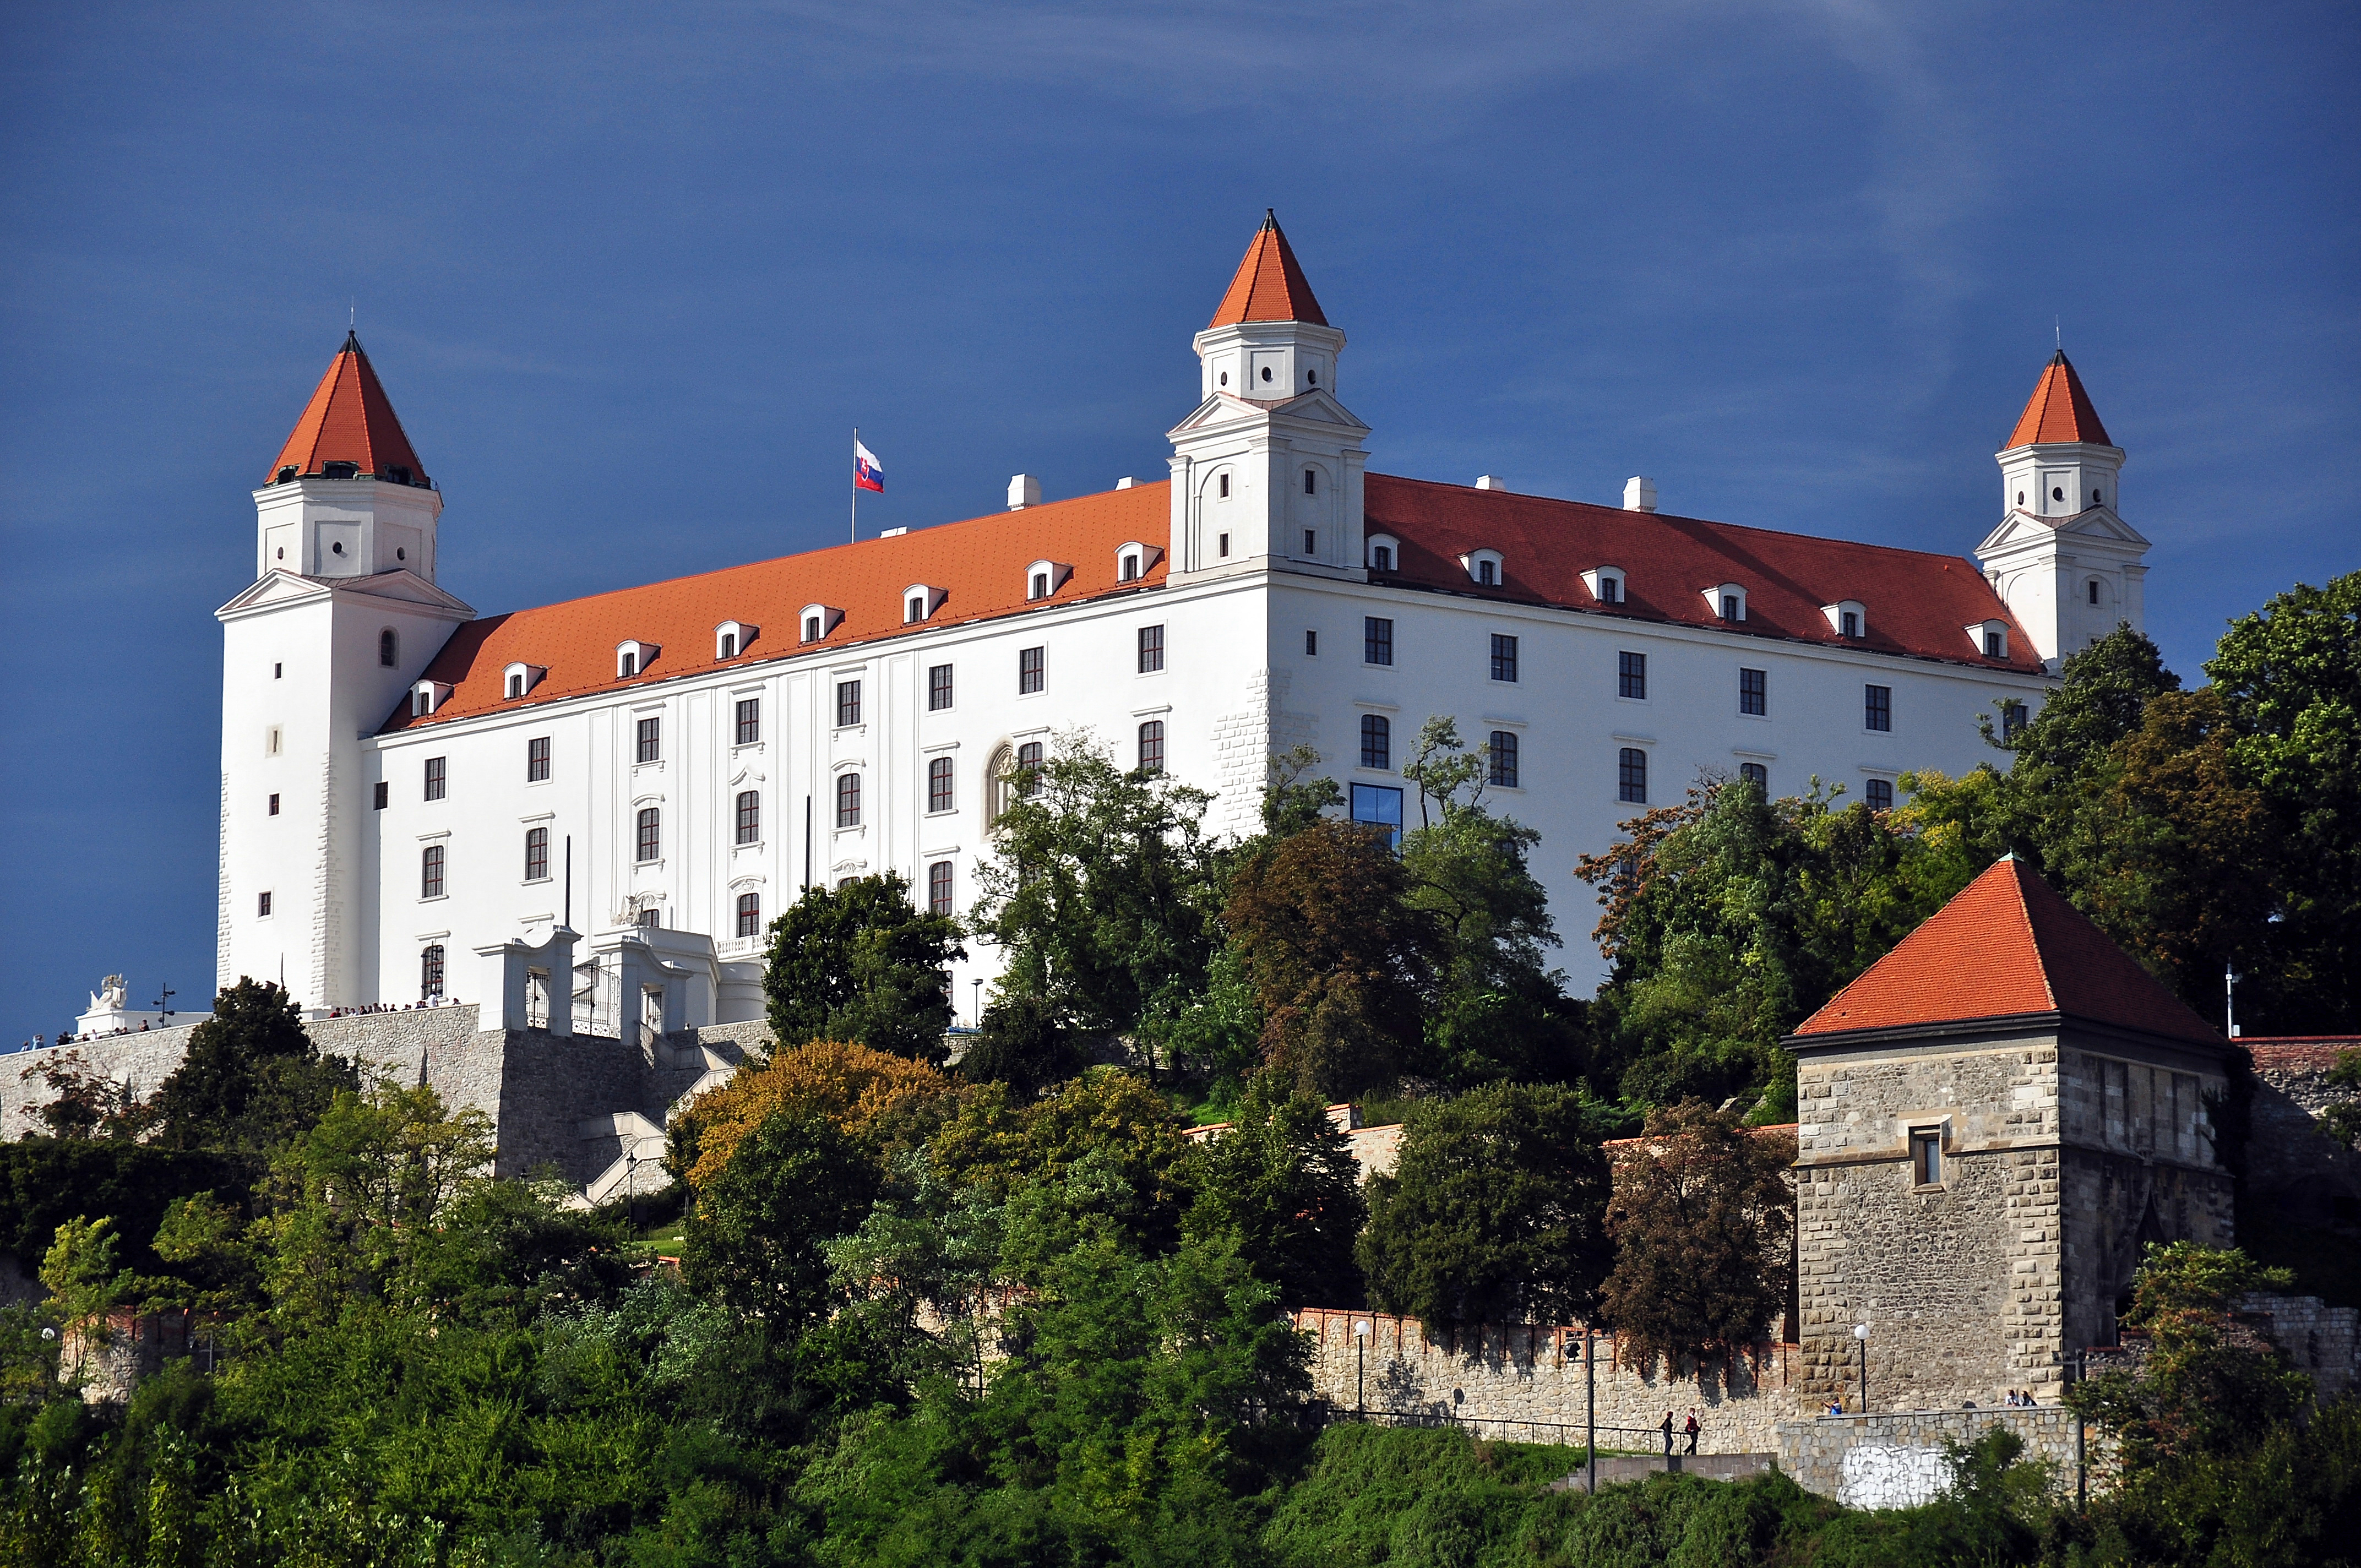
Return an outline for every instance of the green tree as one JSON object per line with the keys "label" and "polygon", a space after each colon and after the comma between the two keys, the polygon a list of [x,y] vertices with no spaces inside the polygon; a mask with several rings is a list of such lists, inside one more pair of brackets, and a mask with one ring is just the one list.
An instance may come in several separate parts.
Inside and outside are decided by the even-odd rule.
{"label": "green tree", "polygon": [[1771,1331],[1788,1297],[1794,1202],[1786,1178],[1796,1146],[1791,1130],[1745,1128],[1735,1115],[1689,1102],[1652,1114],[1640,1137],[1619,1146],[1607,1225],[1615,1244],[1615,1262],[1602,1293],[1602,1305],[1619,1340],[1641,1363],[1741,1354]]}
{"label": "green tree", "polygon": [[1261,843],[1244,855],[1232,878],[1224,921],[1234,950],[1244,961],[1264,1024],[1261,1043],[1265,1059],[1301,1089],[1334,1100],[1390,1084],[1421,1047],[1426,1007],[1435,990],[1445,943],[1434,916],[1410,905],[1411,876],[1381,829],[1323,819],[1286,838]]}
{"label": "green tree", "polygon": [[948,1054],[942,1041],[954,1015],[946,981],[951,963],[965,957],[954,919],[920,910],[911,902],[909,884],[897,872],[852,879],[838,888],[810,887],[772,924],[764,985],[769,1020],[779,1048],[826,1039],[856,1042],[880,1051],[939,1065]]}
{"label": "green tree", "polygon": [[1283,1306],[1354,1305],[1361,1292],[1352,1251],[1366,1215],[1357,1160],[1319,1099],[1296,1092],[1268,1075],[1257,1075],[1248,1084],[1230,1127],[1202,1138],[1191,1150],[1184,1179],[1193,1193],[1181,1224],[1184,1237],[1235,1236],[1239,1254],[1260,1277],[1276,1284]]}
{"label": "green tree", "polygon": [[92,1069],[78,1049],[45,1052],[42,1059],[18,1073],[20,1082],[40,1081],[50,1091],[51,1099],[32,1113],[57,1138],[123,1140],[139,1138],[151,1128],[156,1113],[151,1106],[138,1100],[134,1084]]}
{"label": "green tree", "polygon": [[2239,781],[2260,792],[2278,821],[2281,840],[2274,882],[2279,894],[2266,934],[2270,956],[2250,1003],[2257,1024],[2286,1033],[2328,1033],[2361,1029],[2361,571],[2336,577],[2323,589],[2301,585],[2231,625],[2206,667],[2235,737],[2229,746]]}
{"label": "green tree", "polygon": [[860,1226],[882,1188],[879,1169],[850,1138],[825,1117],[782,1110],[741,1140],[720,1174],[707,1186],[686,1227],[683,1269],[691,1288],[720,1300],[743,1319],[759,1321],[779,1342],[790,1342],[827,1316],[839,1299],[825,1245]]}
{"label": "green tree", "polygon": [[1052,1004],[1038,995],[1002,996],[985,1008],[979,1031],[958,1063],[959,1074],[972,1081],[1004,1081],[1019,1096],[1028,1096],[1079,1074],[1088,1063]]}
{"label": "green tree", "polygon": [[1503,1083],[1484,1085],[1452,1098],[1415,1102],[1405,1122],[1395,1172],[1369,1179],[1369,1221],[1356,1251],[1372,1299],[1387,1310],[1418,1318],[1432,1329],[1480,1321],[1563,1322],[1586,1314],[1612,1260],[1604,1223],[1609,1197],[1608,1162],[1587,1125],[1588,1112],[1580,1094],[1565,1087]]}
{"label": "green tree", "polygon": [[301,1014],[286,992],[268,982],[244,978],[218,992],[212,1014],[192,1031],[182,1061],[159,1087],[152,1102],[159,1127],[156,1139],[166,1147],[216,1149],[250,1157],[258,1166],[270,1150],[318,1122],[338,1093],[357,1087],[359,1071],[353,1062],[321,1056],[302,1026]]}
{"label": "green tree", "polygon": [[1001,948],[1005,961],[1000,994],[1041,998],[1060,1023],[1085,1033],[1128,1036],[1147,1020],[1178,1014],[1196,993],[1218,942],[1223,858],[1202,827],[1211,795],[1162,772],[1124,771],[1084,733],[1060,735],[1052,756],[1028,773],[1016,799],[993,828],[994,856],[981,865],[973,929]]}

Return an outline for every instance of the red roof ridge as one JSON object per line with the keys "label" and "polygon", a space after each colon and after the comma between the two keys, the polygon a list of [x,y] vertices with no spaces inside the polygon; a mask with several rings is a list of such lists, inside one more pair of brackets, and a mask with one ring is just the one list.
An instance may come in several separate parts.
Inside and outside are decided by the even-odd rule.
{"label": "red roof ridge", "polygon": [[322,474],[329,462],[354,463],[357,474],[427,487],[431,484],[372,366],[353,331],[347,334],[271,466],[266,483],[280,482],[280,475],[291,477]]}
{"label": "red roof ridge", "polygon": [[2052,356],[2002,452],[2034,444],[2089,443],[2103,445],[2113,445],[2077,373],[2060,348]]}
{"label": "red roof ridge", "polygon": [[2023,861],[2011,855],[2000,859],[1797,1027],[1795,1037],[2049,1014],[2219,1046],[2223,1037]]}
{"label": "red roof ridge", "polygon": [[1228,289],[1209,323],[1209,329],[1253,321],[1293,321],[1329,325],[1272,211],[1267,209],[1266,220],[1250,243]]}

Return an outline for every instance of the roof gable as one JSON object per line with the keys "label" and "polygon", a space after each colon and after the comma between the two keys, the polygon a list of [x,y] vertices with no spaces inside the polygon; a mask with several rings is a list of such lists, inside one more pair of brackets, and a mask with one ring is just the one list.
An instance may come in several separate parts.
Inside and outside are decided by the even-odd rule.
{"label": "roof gable", "polygon": [[291,467],[297,477],[321,474],[329,462],[354,462],[358,474],[388,477],[396,466],[407,470],[408,481],[424,487],[429,479],[356,334],[349,333],[273,464],[265,483],[272,482],[282,470]]}
{"label": "roof gable", "polygon": [[1997,861],[1796,1028],[1798,1037],[2047,1013],[2184,1040],[2220,1044],[2221,1036],[2021,861],[2011,856]]}
{"label": "roof gable", "polygon": [[1294,321],[1326,326],[1327,323],[1291,248],[1275,220],[1275,214],[1267,211],[1266,220],[1248,247],[1234,279],[1208,325],[1209,329],[1247,322]]}
{"label": "roof gable", "polygon": [[2035,444],[2083,443],[2103,445],[2113,444],[2074,369],[2060,349],[2052,356],[2015,426],[2001,451]]}

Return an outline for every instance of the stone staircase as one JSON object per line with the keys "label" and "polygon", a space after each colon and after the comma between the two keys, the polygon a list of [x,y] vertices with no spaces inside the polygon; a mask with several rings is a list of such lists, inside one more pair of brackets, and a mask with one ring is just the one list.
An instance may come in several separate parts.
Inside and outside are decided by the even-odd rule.
{"label": "stone staircase", "polygon": [[660,1038],[653,1047],[662,1091],[670,1091],[660,1123],[636,1109],[580,1120],[576,1130],[585,1143],[612,1141],[611,1160],[571,1200],[572,1207],[594,1208],[620,1195],[649,1196],[671,1187],[673,1179],[664,1166],[669,1124],[700,1095],[730,1080],[737,1069],[736,1062],[692,1036]]}

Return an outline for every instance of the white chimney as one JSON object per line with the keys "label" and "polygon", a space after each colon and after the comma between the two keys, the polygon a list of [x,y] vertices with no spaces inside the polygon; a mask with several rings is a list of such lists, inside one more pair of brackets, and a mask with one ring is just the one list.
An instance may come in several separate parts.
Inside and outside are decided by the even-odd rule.
{"label": "white chimney", "polygon": [[1475,488],[1480,490],[1507,490],[1508,487],[1504,479],[1498,476],[1488,474],[1477,477],[1475,483]]}
{"label": "white chimney", "polygon": [[1027,474],[1019,474],[1012,477],[1008,486],[1007,498],[1008,509],[1014,510],[1038,504],[1041,500],[1041,486],[1038,477]]}
{"label": "white chimney", "polygon": [[1635,476],[1628,479],[1624,490],[1623,510],[1653,513],[1658,508],[1657,490],[1654,481],[1647,477]]}
{"label": "white chimney", "polygon": [[1123,490],[1134,488],[1136,481],[1134,477],[1126,476],[1117,480],[1115,489]]}

